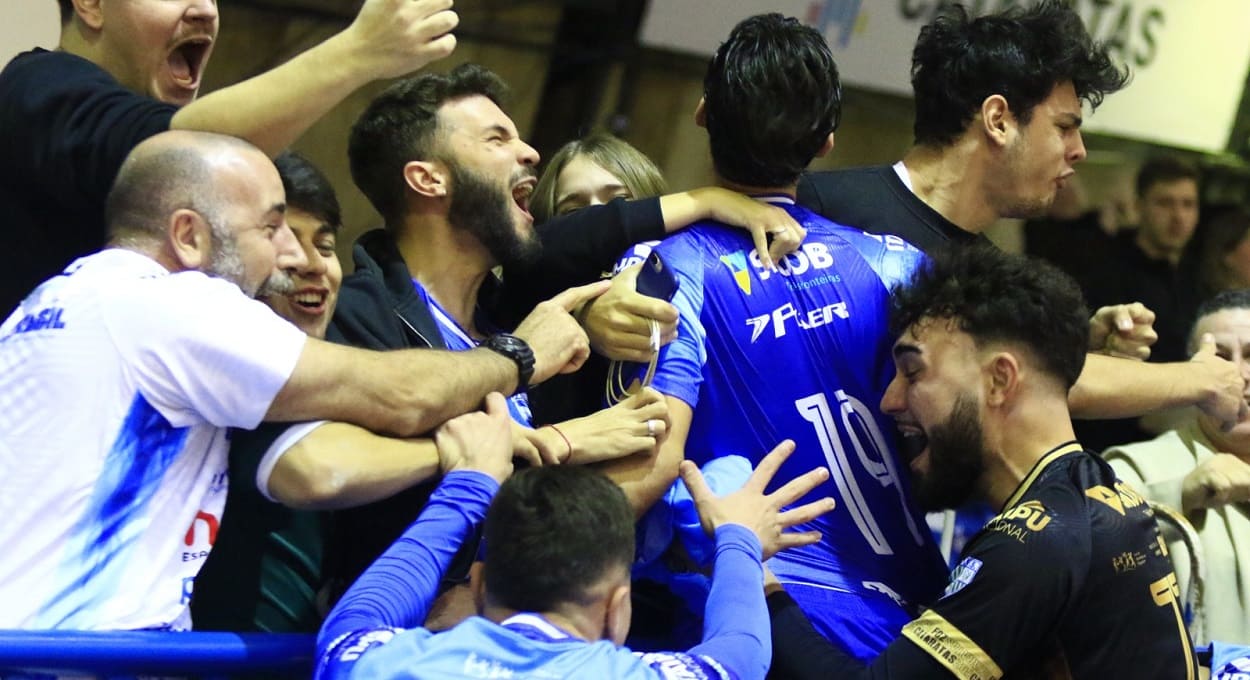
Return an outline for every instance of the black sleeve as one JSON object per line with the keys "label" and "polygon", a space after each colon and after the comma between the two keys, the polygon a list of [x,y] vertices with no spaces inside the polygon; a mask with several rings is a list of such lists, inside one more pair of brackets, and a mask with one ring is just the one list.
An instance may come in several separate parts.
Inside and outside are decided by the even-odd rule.
{"label": "black sleeve", "polygon": [[796,193],[796,202],[818,214],[824,214],[824,205],[821,187],[825,182],[825,174],[817,172],[805,172],[800,176]]}
{"label": "black sleeve", "polygon": [[[13,154],[6,161],[26,171],[25,181],[42,186],[43,190],[70,200],[87,201],[103,209],[105,198],[126,155],[141,141],[168,129],[177,107],[135,93],[123,87],[98,66],[78,57],[63,53],[39,53],[14,62],[8,70],[0,96],[4,103],[0,119],[12,132],[4,135]],[[68,195],[65,187],[74,189]]]}
{"label": "black sleeve", "polygon": [[285,422],[264,422],[252,430],[231,429],[229,456],[229,470],[232,486],[239,483],[245,483],[250,487],[259,491],[256,485],[256,479],[260,464],[265,455],[276,440],[297,423]]}
{"label": "black sleeve", "polygon": [[920,617],[903,627],[902,636],[961,678],[996,677],[1020,668],[1025,658],[1043,658],[1059,621],[1067,614],[1089,568],[1090,544],[1088,520],[1083,513],[1063,511],[1080,506],[1080,501],[1066,493],[1047,495],[1043,502],[1028,501],[991,520],[968,547],[953,574],[947,593]]}
{"label": "black sleeve", "polygon": [[902,638],[895,640],[869,668],[818,633],[793,599],[784,590],[770,594],[767,599],[772,629],[773,657],[769,680],[820,680],[843,679],[884,680],[894,678],[914,678],[937,679],[950,677],[943,666],[910,641]]}
{"label": "black sleeve", "polygon": [[616,261],[630,246],[642,241],[663,239],[666,232],[658,197],[636,200],[616,199],[605,205],[587,207],[549,221],[536,229],[543,244],[543,254],[533,266],[506,271],[504,276],[505,284],[496,309],[502,313],[493,317],[505,320],[523,318],[536,304],[568,288],[595,282],[605,273],[610,273]]}
{"label": "black sleeve", "polygon": [[326,340],[361,348],[379,350],[397,349],[408,346],[401,320],[392,307],[381,279],[368,273],[357,272],[344,279],[332,319],[327,331]]}

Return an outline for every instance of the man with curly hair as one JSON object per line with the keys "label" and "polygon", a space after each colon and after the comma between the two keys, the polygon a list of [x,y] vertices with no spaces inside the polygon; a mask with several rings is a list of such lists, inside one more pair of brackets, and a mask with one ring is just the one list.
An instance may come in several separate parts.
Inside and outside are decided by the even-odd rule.
{"label": "man with curly hair", "polygon": [[[1092,39],[1074,8],[1059,0],[1046,0],[1031,7],[1018,7],[973,18],[965,7],[955,3],[922,28],[913,52],[912,80],[916,110],[913,147],[896,164],[804,174],[798,185],[797,201],[829,219],[874,233],[898,235],[927,253],[946,243],[964,245],[987,241],[982,233],[1000,218],[1026,218],[1045,212],[1087,154],[1080,134],[1084,102],[1092,109],[1128,83],[1128,73],[1112,61],[1107,45]],[[1090,357],[1069,398],[1073,415],[1083,419],[1129,418],[1160,409],[1196,405],[1229,427],[1246,415],[1241,382],[1235,369],[1209,352],[1199,352],[1194,361],[1149,365],[1127,362],[1120,357],[1146,358],[1155,339],[1154,313],[1140,304],[1118,304],[1098,309],[1090,321]]]}
{"label": "man with curly hair", "polygon": [[917,500],[931,509],[956,507],[975,497],[990,503],[999,513],[968,543],[942,597],[911,623],[868,668],[818,637],[783,593],[771,594],[777,662],[803,658],[800,667],[774,668],[783,677],[819,677],[912,678],[997,678],[1041,671],[1042,677],[1196,677],[1194,654],[1181,615],[1176,579],[1154,518],[1140,495],[1117,479],[1109,464],[1076,443],[1066,397],[1084,364],[1088,329],[1085,307],[1076,284],[1050,265],[983,245],[941,251],[896,297],[890,325],[901,333],[892,350],[897,373],[880,404],[921,452],[910,464]]}

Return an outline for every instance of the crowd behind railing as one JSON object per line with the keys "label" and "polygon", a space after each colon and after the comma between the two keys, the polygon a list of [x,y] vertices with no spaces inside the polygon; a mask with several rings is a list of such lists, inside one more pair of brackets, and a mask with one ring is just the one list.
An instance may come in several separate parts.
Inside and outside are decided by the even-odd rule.
{"label": "crowd behind railing", "polygon": [[[62,1],[61,48],[19,54],[0,74],[0,202],[11,243],[0,348],[0,676],[886,678],[1113,677],[1236,678],[1250,672],[1250,418],[1250,221],[1245,206],[1201,206],[1201,172],[1175,157],[1151,158],[1139,169],[1132,229],[1075,200],[1083,119],[1130,80],[1067,4],[1053,0],[976,17],[955,4],[922,29],[913,54],[915,144],[897,164],[809,173],[809,163],[833,150],[843,99],[837,66],[820,32],[776,13],[744,18],[710,59],[694,122],[707,130],[716,186],[671,192],[652,161],[620,139],[598,133],[567,144],[544,167],[507,113],[507,84],[479,64],[407,76],[455,50],[452,0],[366,0],[350,27],[279,67],[197,99],[219,26],[216,0]],[[361,112],[347,140],[352,179],[384,220],[355,243],[348,275],[335,250],[343,219],[334,187],[310,161],[283,149],[359,86],[399,77]],[[1000,251],[983,233],[1000,218],[1026,218],[1030,256]]]}

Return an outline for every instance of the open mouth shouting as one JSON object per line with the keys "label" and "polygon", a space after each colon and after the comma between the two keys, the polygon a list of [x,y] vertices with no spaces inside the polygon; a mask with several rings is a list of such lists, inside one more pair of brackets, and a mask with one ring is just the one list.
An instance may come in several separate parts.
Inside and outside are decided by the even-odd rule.
{"label": "open mouth shouting", "polygon": [[923,472],[928,464],[929,440],[928,435],[916,424],[904,421],[898,421],[897,425],[901,434],[900,453],[914,471]]}
{"label": "open mouth shouting", "polygon": [[533,218],[529,210],[530,200],[538,179],[530,175],[519,182],[514,184],[511,191],[514,202],[520,211],[532,222]]}
{"label": "open mouth shouting", "polygon": [[176,42],[167,54],[167,64],[171,80],[177,89],[183,91],[172,95],[178,99],[188,101],[194,97],[200,86],[203,70],[211,51],[213,42],[209,35],[195,35]]}

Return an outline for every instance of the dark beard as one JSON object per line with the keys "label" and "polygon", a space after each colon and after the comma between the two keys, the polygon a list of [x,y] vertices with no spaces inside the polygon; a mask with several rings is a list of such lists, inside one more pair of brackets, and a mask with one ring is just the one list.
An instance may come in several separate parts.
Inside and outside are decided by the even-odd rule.
{"label": "dark beard", "polygon": [[950,415],[945,423],[934,427],[928,432],[929,457],[927,473],[913,475],[913,492],[917,502],[924,511],[933,511],[959,507],[971,499],[977,483],[984,472],[985,450],[976,401],[966,394],[961,394],[957,399]]}
{"label": "dark beard", "polygon": [[[532,230],[527,236],[518,235],[512,212],[513,197],[506,188],[502,189],[477,173],[453,160],[448,162],[452,184],[448,218],[451,225],[472,235],[485,247],[497,264],[507,268],[530,265],[541,255],[541,242]],[[514,175],[513,181],[522,178]]]}

